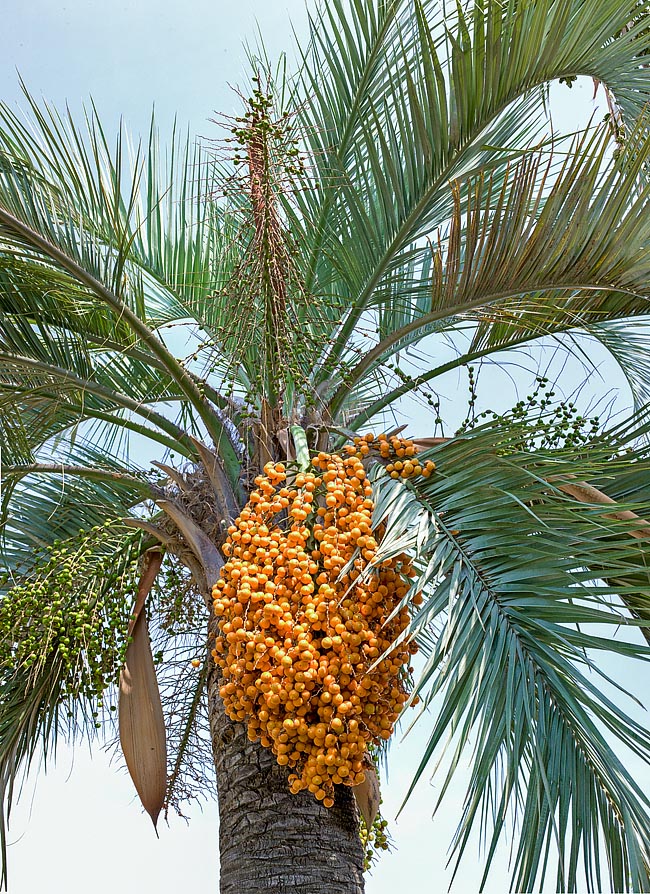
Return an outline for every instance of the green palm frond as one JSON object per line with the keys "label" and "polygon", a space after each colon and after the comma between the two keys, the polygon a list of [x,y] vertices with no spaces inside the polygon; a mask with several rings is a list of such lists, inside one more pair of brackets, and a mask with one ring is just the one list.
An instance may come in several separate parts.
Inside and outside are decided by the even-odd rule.
{"label": "green palm frond", "polygon": [[[36,264],[40,287],[51,269],[55,275],[49,301],[64,293],[65,307],[69,307],[71,297],[81,289],[103,331],[113,325],[117,335],[126,328],[141,354],[153,358],[152,365],[171,378],[220,448],[233,484],[237,480],[239,465],[226,428],[186,367],[173,356],[156,330],[162,321],[187,317],[187,312],[178,301],[172,287],[144,267],[134,249],[135,235],[145,229],[149,239],[165,239],[154,219],[147,231],[146,224],[158,212],[165,189],[158,180],[150,182],[147,194],[151,207],[142,201],[144,159],[138,151],[130,170],[126,162],[123,135],[119,134],[115,150],[111,152],[95,114],[88,117],[86,134],[76,128],[69,115],[64,122],[53,110],[29,100],[35,135],[6,107],[0,108],[0,158],[0,243],[3,253],[13,258],[26,278]],[[178,246],[161,251],[139,239],[140,253],[152,264],[166,257],[172,276],[180,276],[181,261]],[[179,227],[188,222],[186,207],[179,211],[175,204],[168,207]],[[154,171],[156,147],[152,138],[148,170]],[[193,160],[188,149],[185,159],[185,175]],[[35,306],[33,316],[38,317],[38,292],[33,292]],[[70,298],[65,292],[66,281],[72,285]],[[203,233],[198,236],[201,247],[205,241]]]}
{"label": "green palm frond", "polygon": [[[304,106],[305,143],[313,142],[315,177],[323,188],[314,208],[305,208],[304,217],[317,227],[306,243],[313,246],[308,270],[324,269],[324,289],[331,294],[332,270],[345,286],[345,319],[330,353],[332,363],[344,356],[346,344],[362,314],[417,247],[417,240],[444,224],[454,211],[448,181],[468,182],[475,173],[497,171],[530,145],[543,99],[537,90],[554,78],[583,73],[597,77],[610,87],[632,122],[642,110],[648,91],[647,73],[636,62],[645,45],[643,23],[637,23],[615,38],[633,19],[638,4],[603,3],[596,11],[577,0],[549,0],[543,3],[476,3],[466,14],[459,5],[446,21],[436,20],[439,9],[420,4],[358,2],[352,9],[334,3],[316,24],[306,67],[311,74],[311,101]],[[403,282],[404,292],[418,289],[417,281]]]}
{"label": "green palm frond", "polygon": [[49,438],[74,429],[88,420],[102,420],[109,426],[123,427],[188,455],[192,452],[186,433],[171,419],[146,404],[141,403],[122,392],[116,391],[91,379],[85,379],[58,367],[20,356],[0,353],[0,358],[5,370],[4,380],[0,384],[0,405],[2,409],[3,425],[16,426],[18,417],[28,443],[35,449],[44,444]]}
{"label": "green palm frond", "polygon": [[66,447],[64,458],[53,456],[47,461],[8,464],[3,454],[2,527],[0,549],[5,569],[11,569],[24,564],[33,549],[37,553],[57,541],[72,538],[110,520],[116,521],[132,514],[133,508],[155,496],[154,490],[145,476],[132,466],[127,467],[98,446],[81,441]]}
{"label": "green palm frond", "polygon": [[181,406],[186,400],[184,392],[158,359],[136,346],[131,333],[125,333],[103,315],[83,291],[68,287],[60,276],[51,282],[40,275],[44,268],[29,264],[20,268],[21,276],[17,280],[11,265],[5,270],[0,302],[3,323],[0,329],[0,391],[7,395],[4,415],[12,415],[14,401],[20,404],[22,414],[35,413],[30,436],[33,445],[43,444],[48,435],[89,420],[100,419],[147,436],[190,455],[193,449],[184,432],[159,408],[166,402]]}
{"label": "green palm frond", "polygon": [[[409,792],[448,738],[449,768],[439,790],[443,796],[467,746],[473,749],[472,771],[453,847],[460,860],[476,822],[487,844],[486,878],[498,840],[513,822],[519,839],[512,855],[513,890],[531,890],[550,871],[551,853],[557,851],[557,889],[572,891],[584,882],[590,890],[602,890],[601,858],[606,860],[612,890],[647,890],[650,883],[648,799],[611,740],[650,762],[650,735],[607,694],[607,682],[596,656],[605,652],[647,662],[650,649],[615,635],[619,627],[643,623],[625,616],[624,603],[650,605],[650,579],[644,542],[628,535],[633,522],[614,519],[603,506],[577,504],[558,489],[561,481],[597,480],[603,488],[628,468],[622,429],[602,436],[589,448],[521,453],[519,445],[526,426],[487,426],[427,453],[438,465],[432,478],[407,486],[379,476],[377,518],[388,512],[388,529],[380,550],[384,556],[409,549],[416,553],[419,571],[410,593],[423,592],[424,602],[413,617],[412,632],[420,638],[427,654],[416,689],[429,709],[416,722],[431,725],[428,743]],[[647,515],[650,468],[647,450],[635,454],[633,492],[643,485],[644,501],[627,499],[623,506]],[[617,584],[602,581],[603,568]]]}
{"label": "green palm frond", "polygon": [[[576,142],[550,187],[545,178],[553,163],[543,151],[532,153],[509,170],[495,191],[493,178],[479,178],[461,188],[453,183],[450,190],[455,206],[444,248],[432,248],[429,306],[414,302],[409,312],[402,310],[401,325],[394,327],[354,365],[330,403],[333,413],[349,386],[391,355],[436,330],[476,326],[468,350],[459,353],[457,365],[485,354],[514,347],[543,336],[572,329],[585,328],[602,321],[644,316],[648,313],[647,220],[641,210],[647,201],[649,186],[638,188],[638,178],[650,154],[645,119],[641,119],[633,140],[635,151],[621,156],[602,171],[610,137],[605,129]],[[416,380],[419,385],[450,369],[448,365],[427,370]],[[400,388],[390,400],[409,390]]]}
{"label": "green palm frond", "polygon": [[626,320],[602,322],[588,328],[589,334],[603,344],[614,359],[627,379],[635,404],[639,409],[650,402],[650,375],[648,334],[648,319],[636,318],[631,323]]}

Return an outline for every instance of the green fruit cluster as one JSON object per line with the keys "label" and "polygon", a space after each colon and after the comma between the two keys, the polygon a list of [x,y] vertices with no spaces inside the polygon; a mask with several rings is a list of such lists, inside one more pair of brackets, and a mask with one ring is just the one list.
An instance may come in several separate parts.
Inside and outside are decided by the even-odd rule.
{"label": "green fruit cluster", "polygon": [[514,422],[521,425],[522,438],[519,448],[525,450],[551,450],[567,448],[586,448],[597,439],[603,422],[598,415],[587,417],[581,414],[573,401],[558,399],[552,384],[546,376],[537,376],[530,393],[503,414],[489,409],[475,415],[474,408],[477,400],[476,381],[473,367],[468,366],[469,397],[467,415],[455,435],[463,434],[485,421],[510,425]]}
{"label": "green fruit cluster", "polygon": [[42,553],[33,567],[18,576],[0,582],[4,591],[0,604],[0,666],[4,677],[26,672],[35,679],[44,668],[58,666],[61,670],[60,701],[70,698],[89,698],[101,709],[102,695],[108,686],[116,681],[125,656],[128,626],[135,595],[138,551],[132,533],[125,544],[124,529],[118,534],[113,520],[65,541],[57,541]]}
{"label": "green fruit cluster", "polygon": [[391,846],[391,841],[388,832],[388,822],[383,817],[379,811],[371,827],[368,828],[363,818],[360,818],[360,823],[359,832],[364,854],[364,871],[368,871],[379,858],[379,852],[389,850]]}

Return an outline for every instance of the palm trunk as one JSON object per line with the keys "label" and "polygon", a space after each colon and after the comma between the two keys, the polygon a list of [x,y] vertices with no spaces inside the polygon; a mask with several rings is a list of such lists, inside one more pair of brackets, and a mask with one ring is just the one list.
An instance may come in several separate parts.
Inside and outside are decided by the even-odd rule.
{"label": "palm trunk", "polygon": [[225,713],[219,691],[219,676],[215,666],[208,677],[208,702],[213,751],[216,769],[220,818],[220,848],[221,894],[255,894],[263,892],[299,892],[303,894],[364,894],[363,853],[358,831],[358,816],[354,797],[350,787],[338,786],[334,806],[327,809],[306,791],[294,796],[289,790],[287,769],[278,765],[272,751],[249,741],[244,724],[232,722]]}
{"label": "palm trunk", "polygon": [[[261,894],[266,892],[312,894],[364,894],[363,850],[359,834],[359,816],[351,787],[337,786],[333,808],[326,808],[310,793],[305,791],[295,795],[290,792],[287,768],[280,766],[271,750],[249,740],[245,724],[232,722],[227,716],[220,693],[220,671],[210,656],[207,683],[208,707],[220,816],[220,894]],[[193,571],[198,588],[209,605],[213,585],[223,560],[214,544],[223,514],[221,505],[214,505],[206,516],[206,509],[215,500],[211,484],[204,486],[204,499],[199,499],[201,482],[195,481],[192,499],[180,498],[187,505],[179,506],[166,501],[163,507],[190,546],[182,559]],[[209,624],[209,651],[216,637],[216,618],[212,615]]]}

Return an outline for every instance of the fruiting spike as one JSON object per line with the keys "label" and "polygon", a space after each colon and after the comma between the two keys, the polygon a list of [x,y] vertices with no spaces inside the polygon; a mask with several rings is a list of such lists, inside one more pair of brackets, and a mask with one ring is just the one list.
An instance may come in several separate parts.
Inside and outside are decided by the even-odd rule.
{"label": "fruiting spike", "polygon": [[215,615],[220,619],[213,655],[224,677],[220,692],[229,718],[248,724],[248,737],[273,750],[279,764],[295,770],[288,778],[293,793],[307,789],[327,807],[334,804],[334,785],[360,786],[368,775],[365,761],[367,745],[387,739],[407,698],[404,672],[415,645],[398,641],[410,622],[406,607],[392,614],[408,591],[412,565],[405,554],[375,566],[373,562],[383,528],[372,531],[373,500],[363,461],[371,450],[383,456],[401,453],[408,459],[396,474],[410,478],[424,468],[409,458],[416,452],[412,442],[392,437],[386,454],[386,440],[367,435],[346,448],[346,456],[319,452],[308,467],[289,475],[284,465],[267,462],[245,507],[230,529],[223,551],[227,561],[213,590]]}

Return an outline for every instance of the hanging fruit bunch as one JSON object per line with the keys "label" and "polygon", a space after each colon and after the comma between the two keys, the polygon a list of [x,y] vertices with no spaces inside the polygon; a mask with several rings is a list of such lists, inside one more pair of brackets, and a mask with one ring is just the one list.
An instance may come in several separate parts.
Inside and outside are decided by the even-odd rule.
{"label": "hanging fruit bunch", "polygon": [[395,643],[410,623],[407,607],[397,609],[408,590],[412,568],[406,554],[373,565],[382,527],[372,530],[373,499],[363,460],[372,454],[389,463],[386,469],[394,477],[429,476],[435,465],[418,463],[412,441],[367,435],[346,448],[345,455],[318,453],[308,471],[291,472],[281,463],[267,463],[238,519],[230,528],[223,550],[227,560],[213,592],[219,630],[213,655],[224,677],[220,692],[229,718],[248,724],[248,738],[272,749],[279,763],[295,770],[288,779],[293,793],[307,789],[327,807],[334,805],[334,784],[359,785],[364,779],[364,757],[368,745],[389,738],[406,698],[406,669],[415,644]]}

